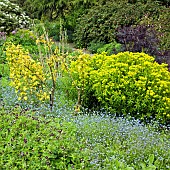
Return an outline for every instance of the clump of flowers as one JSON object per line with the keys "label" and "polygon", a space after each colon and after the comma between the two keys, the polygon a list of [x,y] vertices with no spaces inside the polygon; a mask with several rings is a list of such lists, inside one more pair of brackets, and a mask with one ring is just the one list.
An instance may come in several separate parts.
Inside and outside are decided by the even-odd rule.
{"label": "clump of flowers", "polygon": [[30,97],[34,95],[37,98],[42,101],[45,100],[49,99],[49,95],[47,93],[48,90],[45,84],[46,79],[46,75],[44,75],[43,67],[42,66],[40,62],[36,62],[30,57],[28,52],[23,50],[23,49],[20,45],[14,46],[16,45],[12,45],[8,47],[7,48],[6,53],[7,57],[8,65],[9,63],[10,71],[11,85],[16,88],[16,93],[18,93],[19,99],[18,97],[19,100],[23,99],[26,100],[30,99]]}
{"label": "clump of flowers", "polygon": [[[88,93],[89,95],[84,95],[91,105],[93,103],[92,99],[95,97],[99,103],[100,103],[106,108],[111,109],[112,113],[130,115],[143,120],[150,119],[156,119],[164,123],[170,119],[170,74],[167,69],[165,64],[159,64],[154,61],[154,57],[152,57],[144,53],[139,53],[126,52],[122,53],[119,53],[116,55],[107,56],[106,53],[96,54],[92,57],[89,55],[84,55],[83,62],[81,61],[82,55],[77,60],[72,62],[71,67],[71,71],[75,79],[74,83],[80,86],[80,88],[84,89],[84,93]],[[90,94],[88,92],[89,90],[93,93]]]}
{"label": "clump of flowers", "polygon": [[30,22],[30,18],[23,12],[19,6],[13,3],[12,3],[8,0],[1,0],[0,5],[0,26],[0,32],[5,32],[9,33],[16,29],[17,28],[23,28],[28,27]]}

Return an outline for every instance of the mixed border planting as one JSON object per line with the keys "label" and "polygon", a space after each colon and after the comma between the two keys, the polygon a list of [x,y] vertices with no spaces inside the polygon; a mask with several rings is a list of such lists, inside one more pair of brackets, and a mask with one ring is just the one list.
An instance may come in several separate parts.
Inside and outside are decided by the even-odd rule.
{"label": "mixed border planting", "polygon": [[[75,0],[71,2],[63,1],[29,1],[2,0],[0,8],[3,14],[0,14],[0,62],[0,169],[66,169],[81,169],[136,170],[165,170],[170,168],[170,92],[169,51],[169,14],[169,0],[155,2],[151,0],[141,1],[124,0],[120,1],[87,1]],[[74,43],[77,48],[87,48],[91,54],[84,53],[84,50],[69,47],[68,42]]]}

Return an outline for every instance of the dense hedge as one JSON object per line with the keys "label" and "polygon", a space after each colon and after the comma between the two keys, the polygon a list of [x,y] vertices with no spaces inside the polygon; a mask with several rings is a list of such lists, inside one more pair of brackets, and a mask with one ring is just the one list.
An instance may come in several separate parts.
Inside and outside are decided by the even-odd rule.
{"label": "dense hedge", "polygon": [[170,74],[167,69],[165,64],[159,65],[158,63],[154,62],[154,58],[146,54],[142,53],[137,53],[126,52],[122,53],[118,53],[117,55],[106,56],[106,53],[97,54],[92,57],[89,55],[81,55],[76,61],[72,62],[71,66],[71,70],[72,74],[75,79],[74,83],[81,88],[84,92],[83,100],[87,106],[93,105],[95,108],[94,102],[98,102],[103,106],[108,109],[114,114],[115,113],[119,115],[123,114],[125,115],[129,114],[134,117],[139,118],[142,120],[149,120],[154,119],[158,120],[163,123],[169,122],[170,118]]}
{"label": "dense hedge", "polygon": [[75,30],[75,41],[78,47],[87,47],[88,45],[91,41],[98,42],[104,42],[106,43],[114,41],[116,32],[118,27],[122,26],[126,26],[135,25],[139,23],[145,16],[153,18],[153,20],[157,20],[161,14],[162,15],[163,15],[162,10],[166,8],[160,5],[156,2],[152,2],[148,1],[147,3],[137,2],[133,4],[134,3],[129,3],[121,1],[119,2],[108,2],[104,5],[93,6],[88,12],[88,13],[81,16],[77,21],[77,26]]}

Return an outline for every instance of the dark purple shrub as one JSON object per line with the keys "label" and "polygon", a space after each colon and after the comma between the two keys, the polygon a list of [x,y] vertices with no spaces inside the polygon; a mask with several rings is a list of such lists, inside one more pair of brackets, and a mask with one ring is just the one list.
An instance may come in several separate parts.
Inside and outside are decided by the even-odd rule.
{"label": "dark purple shrub", "polygon": [[154,56],[156,61],[160,63],[168,63],[170,68],[170,51],[168,50],[161,50],[160,46],[160,42],[161,43],[159,38],[160,36],[156,30],[155,31],[154,26],[150,25],[138,25],[134,26],[129,26],[119,27],[117,30],[116,38],[117,42],[123,44],[124,48],[123,50],[125,51],[138,52],[144,52],[152,56]]}

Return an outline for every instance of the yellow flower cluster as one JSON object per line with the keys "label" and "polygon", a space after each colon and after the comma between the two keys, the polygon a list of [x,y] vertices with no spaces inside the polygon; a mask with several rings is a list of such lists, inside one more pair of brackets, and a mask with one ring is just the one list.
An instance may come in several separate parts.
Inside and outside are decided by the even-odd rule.
{"label": "yellow flower cluster", "polygon": [[30,56],[28,52],[23,50],[23,48],[19,45],[16,46],[12,44],[12,45],[7,47],[6,51],[7,59],[10,69],[10,73],[11,85],[16,88],[16,93],[18,93],[19,97],[18,99],[21,100],[21,99],[28,100],[29,96],[33,95],[40,100],[45,100],[49,99],[49,96],[46,91],[47,91],[45,84],[46,78],[43,71],[43,68],[39,62],[35,62]]}

